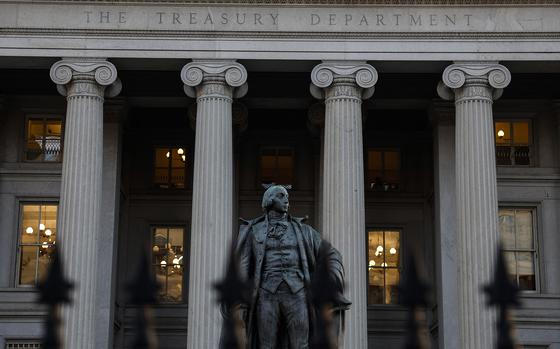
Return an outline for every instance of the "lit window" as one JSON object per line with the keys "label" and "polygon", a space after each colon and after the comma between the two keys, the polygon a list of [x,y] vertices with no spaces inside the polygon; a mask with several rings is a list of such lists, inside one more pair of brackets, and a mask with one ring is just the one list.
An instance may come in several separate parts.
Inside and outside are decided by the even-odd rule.
{"label": "lit window", "polygon": [[35,117],[27,119],[25,155],[25,161],[50,162],[60,162],[62,159],[62,122],[60,118],[52,118],[46,117],[38,118]]}
{"label": "lit window", "polygon": [[260,156],[261,182],[263,184],[269,184],[273,183],[281,185],[289,185],[293,184],[293,176],[294,156],[292,148],[262,148]]}
{"label": "lit window", "polygon": [[19,262],[18,285],[36,285],[46,274],[52,257],[53,249],[57,235],[57,204],[43,203],[35,203],[21,205],[21,217],[19,239]]}
{"label": "lit window", "polygon": [[529,121],[509,121],[499,120],[495,122],[496,161],[497,165],[503,165],[507,166],[516,165],[531,165],[531,150],[532,142]]}
{"label": "lit window", "polygon": [[368,156],[367,168],[368,172],[368,186],[370,190],[381,191],[391,191],[399,189],[400,181],[400,168],[401,162],[400,155],[400,151],[396,149],[368,149]]}
{"label": "lit window", "polygon": [[516,282],[521,290],[536,290],[536,284],[535,261],[536,255],[534,227],[534,210],[526,208],[499,208],[499,226],[503,250],[509,274],[513,281]]}
{"label": "lit window", "polygon": [[156,277],[161,287],[159,293],[159,301],[165,303],[177,303],[183,301],[183,279],[185,258],[184,249],[184,228],[178,227],[154,227],[152,230],[152,262]]}
{"label": "lit window", "polygon": [[154,183],[161,188],[185,188],[185,172],[187,157],[186,151],[184,148],[164,147],[159,147],[155,149],[155,158]]}
{"label": "lit window", "polygon": [[381,304],[398,304],[398,287],[400,276],[400,258],[401,254],[400,243],[400,231],[392,230],[373,230],[368,232],[368,305]]}

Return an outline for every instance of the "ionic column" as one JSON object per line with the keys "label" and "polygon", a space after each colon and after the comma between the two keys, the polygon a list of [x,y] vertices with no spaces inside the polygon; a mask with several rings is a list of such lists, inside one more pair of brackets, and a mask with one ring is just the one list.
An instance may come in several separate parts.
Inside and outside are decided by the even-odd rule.
{"label": "ionic column", "polygon": [[345,268],[347,285],[346,294],[352,305],[346,316],[344,343],[339,343],[339,348],[367,348],[367,260],[364,245],[366,239],[364,209],[364,168],[361,103],[362,99],[372,97],[373,88],[377,80],[377,71],[371,66],[361,62],[326,62],[316,66],[313,70],[311,76],[312,81],[311,92],[315,97],[325,99],[324,157],[323,164],[323,235],[341,252]]}
{"label": "ionic column", "polygon": [[103,104],[105,95],[114,96],[120,92],[120,83],[117,79],[117,71],[112,63],[99,59],[64,59],[54,64],[50,71],[51,78],[57,85],[58,90],[67,97],[67,110],[65,124],[64,146],[58,226],[59,236],[57,242],[61,250],[66,273],[76,286],[72,294],[73,303],[62,308],[63,330],[62,338],[65,348],[76,348],[93,349],[95,341],[96,297],[95,293],[98,261],[97,244],[100,234],[100,225],[102,185],[103,133]]}
{"label": "ionic column", "polygon": [[455,100],[455,155],[456,191],[459,287],[459,312],[461,333],[460,346],[465,349],[480,348],[492,348],[495,344],[495,312],[485,304],[486,298],[481,290],[482,286],[491,280],[495,262],[496,247],[499,239],[497,210],[498,206],[493,117],[492,112],[492,101],[500,96],[503,88],[509,84],[511,76],[507,68],[494,62],[459,62],[446,68],[443,74],[443,82],[438,87],[438,92],[442,98]]}
{"label": "ionic column", "polygon": [[190,268],[189,277],[188,336],[188,348],[214,348],[218,346],[222,321],[215,294],[212,290],[213,283],[223,276],[233,230],[233,197],[232,108],[232,98],[242,96],[247,90],[246,80],[247,72],[242,65],[233,61],[207,60],[190,62],[180,71],[187,95],[197,98],[195,153],[193,189]]}

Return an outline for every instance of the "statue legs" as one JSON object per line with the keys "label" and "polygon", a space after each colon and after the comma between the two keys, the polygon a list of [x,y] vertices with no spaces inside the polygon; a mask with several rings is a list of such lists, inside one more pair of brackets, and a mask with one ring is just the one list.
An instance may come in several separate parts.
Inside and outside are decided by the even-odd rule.
{"label": "statue legs", "polygon": [[309,320],[305,290],[306,289],[302,289],[293,295],[287,284],[282,281],[275,294],[260,288],[256,312],[259,340],[259,349],[277,349],[278,335],[283,336],[287,335],[290,349],[308,349],[309,329]]}

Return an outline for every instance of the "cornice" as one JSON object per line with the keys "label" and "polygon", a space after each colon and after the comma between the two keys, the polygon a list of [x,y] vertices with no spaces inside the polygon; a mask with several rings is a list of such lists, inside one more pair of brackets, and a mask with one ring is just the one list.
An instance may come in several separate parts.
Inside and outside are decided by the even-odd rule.
{"label": "cornice", "polygon": [[[558,5],[558,0],[165,0],[161,1],[149,0],[47,0],[20,0],[16,2],[26,2],[58,4],[117,4],[121,5],[125,4],[160,5],[179,5],[183,4],[187,5],[191,4],[202,5],[252,5],[256,6],[263,5],[273,6],[292,5],[337,6],[380,5],[401,6],[422,5],[443,6],[447,5],[454,6],[461,5],[466,6],[487,5],[514,6],[525,5]],[[15,2],[12,0],[0,0],[0,2]]]}

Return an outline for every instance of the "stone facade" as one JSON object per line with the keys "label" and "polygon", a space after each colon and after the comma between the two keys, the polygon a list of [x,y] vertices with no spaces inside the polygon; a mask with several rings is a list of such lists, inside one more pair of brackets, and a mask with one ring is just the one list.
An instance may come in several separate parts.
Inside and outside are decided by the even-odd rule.
{"label": "stone facade", "polygon": [[[560,242],[557,217],[560,210],[560,130],[557,82],[560,77],[560,7],[552,1],[519,1],[502,5],[499,1],[361,1],[348,6],[337,1],[227,2],[75,1],[28,2],[0,1],[0,261],[0,347],[22,342],[36,343],[46,311],[35,304],[36,290],[19,285],[21,210],[23,203],[58,202],[59,237],[67,273],[79,286],[73,294],[74,304],[63,310],[65,341],[70,348],[129,348],[136,309],[128,303],[124,285],[130,279],[141,250],[151,248],[154,226],[183,227],[186,233],[180,301],[155,306],[154,313],[160,348],[214,348],[220,331],[220,316],[210,284],[221,276],[238,217],[259,216],[262,187],[261,155],[272,148],[293,154],[290,198],[295,216],[305,216],[343,253],[352,308],[347,316],[345,348],[399,348],[404,338],[406,311],[397,305],[373,304],[368,298],[368,229],[399,229],[404,253],[416,253],[434,290],[427,316],[433,348],[490,348],[495,340],[493,312],[486,308],[479,287],[491,277],[498,239],[498,207],[530,209],[533,214],[535,290],[522,292],[523,307],[513,313],[520,343],[529,348],[560,348]],[[64,120],[63,162],[25,160],[29,119],[49,116]],[[496,165],[494,120],[527,121],[530,126],[530,163],[522,166]],[[185,166],[181,187],[165,188],[153,185],[156,147],[181,147]],[[399,188],[376,190],[369,175],[369,150],[399,149]]]}

